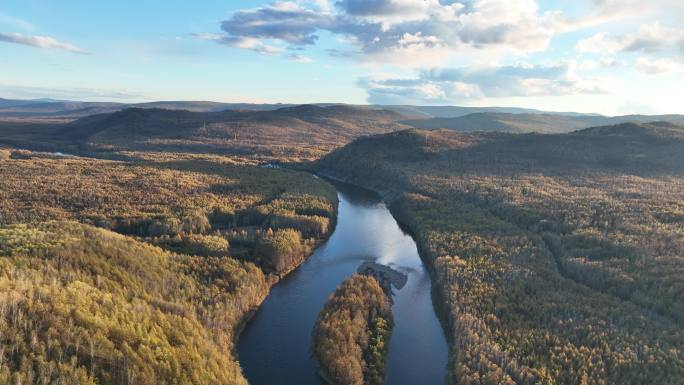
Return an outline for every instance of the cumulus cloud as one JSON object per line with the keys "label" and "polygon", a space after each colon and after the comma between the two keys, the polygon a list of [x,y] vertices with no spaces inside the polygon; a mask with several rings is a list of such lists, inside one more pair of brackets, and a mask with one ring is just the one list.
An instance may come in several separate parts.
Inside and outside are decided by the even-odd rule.
{"label": "cumulus cloud", "polygon": [[336,5],[344,10],[348,15],[367,16],[380,16],[400,14],[411,14],[424,12],[434,2],[428,1],[396,0],[342,0],[336,2]]}
{"label": "cumulus cloud", "polygon": [[368,102],[374,104],[447,104],[464,100],[479,99],[485,96],[477,85],[454,81],[449,81],[437,82],[421,78],[407,79],[382,79],[366,78],[359,81],[359,86],[366,89],[368,96]]}
{"label": "cumulus cloud", "polygon": [[[220,24],[225,38],[221,41],[239,49],[242,45],[229,42],[260,41],[247,47],[299,47],[315,45],[323,34],[331,34],[349,41],[355,50],[355,55],[345,55],[372,61],[391,61],[415,67],[423,66],[423,62],[446,61],[449,57],[473,50],[490,53],[527,53],[544,51],[555,35],[616,20],[655,14],[684,12],[684,3],[679,0],[594,0],[585,13],[570,17],[559,11],[547,11],[540,9],[539,0],[290,0],[272,2],[263,6],[238,10]],[[611,51],[656,49],[662,34],[671,31],[656,24],[645,27],[633,36],[617,37],[599,34],[578,44],[578,48],[586,52],[598,51],[607,46]],[[425,59],[415,64],[409,57]]]}
{"label": "cumulus cloud", "polygon": [[[546,51],[553,37],[559,34],[623,18],[662,12],[663,6],[672,9],[684,9],[680,0],[654,0],[650,2],[635,0],[592,0],[592,6],[583,14],[570,17],[559,11],[545,11],[540,8],[538,0],[277,0],[265,5],[237,11],[221,23],[221,34],[211,34],[209,39],[228,46],[272,54],[282,54],[283,58],[303,62],[311,61],[306,56],[289,54],[293,50],[300,51],[316,45],[323,35],[332,35],[342,46],[325,48],[330,55],[368,62],[390,63],[394,66],[417,68],[440,65],[460,56],[471,58],[475,52],[480,62],[491,61],[505,53],[514,55]],[[622,36],[599,34],[577,43],[577,51],[607,54],[625,51],[653,52],[670,46],[681,47],[684,54],[684,32],[654,23],[643,26],[638,32]],[[562,83],[559,79],[552,80],[527,76],[531,80],[515,82],[517,86],[540,92],[551,89],[561,92],[570,92],[579,82]],[[586,60],[577,67],[586,70],[621,66],[617,60],[602,59],[598,61]],[[449,98],[451,90],[422,85],[412,90],[426,96]],[[464,91],[462,85],[453,83],[460,91]],[[468,93],[473,94],[478,90],[468,88]],[[462,84],[480,84],[463,81]],[[591,87],[583,83],[584,90]]]}
{"label": "cumulus cloud", "polygon": [[535,0],[481,0],[455,1],[433,0],[339,0],[332,3],[325,0],[276,1],[260,8],[239,10],[221,24],[223,41],[255,39],[265,44],[302,47],[316,44],[322,32],[342,37],[354,47],[359,57],[369,60],[390,60],[402,55],[417,57],[427,56],[429,60],[444,59],[450,54],[466,49],[502,49],[510,51],[531,52],[544,50],[562,23],[559,12],[541,12]]}
{"label": "cumulus cloud", "polygon": [[638,71],[644,74],[651,75],[655,75],[672,72],[678,71],[682,71],[684,67],[681,63],[668,59],[650,59],[643,57],[638,58],[636,63],[636,67]]}
{"label": "cumulus cloud", "polygon": [[625,21],[631,23],[637,20],[666,20],[677,23],[681,20],[681,15],[684,15],[684,3],[680,0],[591,0],[591,6],[586,13],[574,18],[570,21],[570,26],[576,29],[583,27],[600,25],[601,24]]}
{"label": "cumulus cloud", "polygon": [[575,72],[576,63],[569,62],[548,66],[521,64],[517,65],[479,68],[462,68],[430,69],[421,71],[417,77],[406,79],[389,78],[379,79],[367,78],[360,81],[360,86],[368,91],[368,102],[376,104],[400,104],[405,103],[426,104],[448,104],[477,99],[524,96],[551,96],[581,94],[609,94],[609,88],[604,79],[588,79],[580,76]]}
{"label": "cumulus cloud", "polygon": [[5,34],[7,33],[0,33],[0,41],[2,42],[18,44],[44,49],[57,49],[79,54],[88,54],[89,52],[74,45],[56,40],[57,39],[47,36],[30,36],[17,33]]}
{"label": "cumulus cloud", "polygon": [[329,28],[333,22],[329,14],[304,7],[294,2],[275,2],[264,7],[246,10],[241,10],[233,14],[230,19],[222,22],[221,27],[226,34],[228,38],[272,39],[295,45],[307,45],[314,44],[318,37],[315,33],[319,30]]}
{"label": "cumulus cloud", "polygon": [[599,33],[589,38],[582,40],[577,43],[577,49],[581,52],[605,53],[624,52],[654,52],[673,47],[680,46],[684,46],[684,29],[671,28],[662,26],[659,22],[654,23],[641,26],[637,32],[621,35],[609,35],[605,33]]}
{"label": "cumulus cloud", "polygon": [[[451,8],[451,5],[442,5],[439,1],[433,0],[425,0],[421,1],[409,0],[342,0],[336,2],[336,6],[345,14],[349,16],[363,19],[370,21],[383,23],[386,30],[390,24],[404,22],[429,19],[431,13]],[[459,4],[457,8],[462,8]]]}

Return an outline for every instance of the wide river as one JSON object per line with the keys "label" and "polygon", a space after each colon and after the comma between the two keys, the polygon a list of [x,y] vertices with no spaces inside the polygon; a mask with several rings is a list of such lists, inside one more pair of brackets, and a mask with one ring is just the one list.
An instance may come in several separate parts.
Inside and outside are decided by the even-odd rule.
{"label": "wide river", "polygon": [[245,374],[251,385],[321,385],[326,383],[318,374],[311,356],[311,336],[315,321],[327,298],[343,280],[353,274],[363,261],[373,261],[390,266],[409,275],[408,282],[401,290],[394,289],[393,311],[395,324],[390,342],[386,385],[436,385],[444,383],[448,354],[445,336],[432,306],[430,278],[419,257],[416,245],[412,238],[402,231],[385,205],[376,195],[348,185],[338,185],[339,206],[337,227],[327,242],[297,269],[275,286],[254,317],[247,325],[238,342],[238,355]]}

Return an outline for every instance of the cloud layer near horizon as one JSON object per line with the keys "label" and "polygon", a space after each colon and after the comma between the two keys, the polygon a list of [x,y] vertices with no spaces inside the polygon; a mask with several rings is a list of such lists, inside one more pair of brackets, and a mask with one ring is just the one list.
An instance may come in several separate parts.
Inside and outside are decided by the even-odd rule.
{"label": "cloud layer near horizon", "polygon": [[575,63],[563,63],[550,66],[521,65],[477,68],[435,68],[421,71],[418,77],[407,79],[396,78],[376,79],[364,79],[359,83],[369,92],[369,102],[376,104],[391,104],[428,102],[432,104],[446,104],[454,102],[461,102],[472,99],[529,96],[569,95],[580,94],[604,94],[609,92],[608,86],[603,79],[583,79],[575,73]]}

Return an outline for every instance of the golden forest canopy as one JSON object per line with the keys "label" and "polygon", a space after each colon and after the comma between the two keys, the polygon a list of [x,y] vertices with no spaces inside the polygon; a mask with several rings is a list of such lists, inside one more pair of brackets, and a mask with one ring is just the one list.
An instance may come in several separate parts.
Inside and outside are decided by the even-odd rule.
{"label": "golden forest canopy", "polygon": [[304,173],[201,160],[141,161],[124,162],[79,158],[62,158],[34,155],[29,159],[11,159],[4,161],[0,174],[6,182],[0,190],[0,224],[35,222],[50,220],[74,220],[106,228],[126,235],[137,236],[171,251],[205,255],[230,255],[261,262],[264,267],[285,254],[258,256],[259,246],[269,239],[267,229],[279,233],[289,228],[294,242],[301,243],[284,262],[277,262],[279,269],[285,269],[296,259],[292,256],[311,248],[311,240],[323,238],[331,228],[337,198],[331,186]]}
{"label": "golden forest canopy", "polygon": [[76,384],[117,384],[122,383],[151,384],[244,384],[238,363],[231,357],[235,328],[246,311],[260,302],[268,289],[265,275],[254,265],[226,258],[171,255],[157,248],[108,231],[72,222],[47,222],[34,225],[11,225],[0,229],[0,353],[0,383],[15,384],[67,383]]}
{"label": "golden forest canopy", "polygon": [[[75,384],[247,384],[233,355],[236,332],[282,273],[296,266],[329,232],[335,219],[336,193],[330,185],[307,174],[206,160],[131,161],[127,162],[79,158],[64,158],[11,150],[10,156],[0,159],[0,293],[0,382],[14,385],[52,383]],[[271,242],[274,246],[264,253],[264,244]]]}
{"label": "golden forest canopy", "polygon": [[[459,384],[678,384],[684,375],[683,229],[684,223],[684,127],[669,122],[598,127],[563,135],[480,133],[409,130],[356,140],[312,165],[316,170],[379,191],[391,204],[392,211],[415,235],[422,255],[434,273],[436,296],[452,346],[451,378]],[[187,153],[141,152],[110,153],[116,160],[55,156],[0,148],[0,320],[0,380],[12,384],[40,383],[245,384],[232,352],[235,334],[245,317],[262,301],[271,285],[300,263],[334,228],[336,199],[334,187],[305,173],[239,164],[233,159]],[[330,345],[336,331],[345,330],[361,337],[339,373],[354,379],[381,379],[380,360],[386,325],[361,317],[356,324],[342,317],[340,323],[322,323],[316,334]],[[345,142],[341,141],[307,149],[305,156],[282,153],[289,160],[309,159]],[[340,363],[345,344],[318,352],[327,362]],[[326,312],[342,316],[353,314],[338,311],[345,303],[332,301]],[[346,305],[355,311],[361,308],[358,295]],[[294,109],[283,112],[294,116],[311,111]],[[324,119],[340,120],[326,110]],[[370,308],[385,308],[374,301]]]}
{"label": "golden forest canopy", "polygon": [[458,384],[679,384],[684,373],[684,303],[682,299],[684,260],[683,181],[684,129],[677,125],[658,123],[602,127],[564,135],[461,134],[447,131],[429,132],[414,130],[360,139],[320,160],[315,167],[322,172],[381,192],[391,203],[392,212],[415,234],[423,255],[434,270],[435,281],[452,345],[451,377]]}

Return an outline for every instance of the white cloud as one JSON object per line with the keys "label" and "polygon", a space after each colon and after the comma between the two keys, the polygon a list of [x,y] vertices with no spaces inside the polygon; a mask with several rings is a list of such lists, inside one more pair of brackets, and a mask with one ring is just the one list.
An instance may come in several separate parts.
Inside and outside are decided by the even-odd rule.
{"label": "white cloud", "polygon": [[238,48],[245,49],[267,54],[275,54],[283,52],[282,48],[266,44],[264,44],[261,40],[252,38],[235,38],[231,39],[227,38],[222,39],[222,43]]}
{"label": "white cloud", "polygon": [[[346,15],[368,22],[381,24],[383,30],[388,30],[392,24],[403,23],[413,21],[420,21],[429,19],[431,14],[442,11],[446,8],[452,8],[452,5],[443,5],[437,0],[424,0],[420,1],[412,0],[341,0],[336,2],[337,7]],[[459,8],[463,6],[456,3]]]}
{"label": "white cloud", "polygon": [[[633,0],[593,0],[593,5],[582,14],[569,17],[562,12],[541,10],[538,0],[294,0],[290,1],[275,1],[260,7],[238,10],[222,23],[223,42],[259,41],[259,46],[280,47],[295,46],[300,48],[317,44],[322,34],[327,33],[346,42],[353,49],[337,48],[331,52],[369,62],[388,62],[399,66],[419,68],[429,64],[445,63],[454,58],[479,56],[480,60],[545,51],[549,46],[552,38],[560,34],[621,19],[659,12],[666,9],[684,10],[680,0],[655,0],[648,2]],[[656,23],[644,26],[635,36],[617,37],[599,34],[578,44],[578,49],[585,52],[614,52],[624,50],[639,50],[644,51],[658,49],[658,42],[672,31]],[[241,49],[241,44],[227,44]]]}
{"label": "white cloud", "polygon": [[220,34],[204,33],[202,34],[192,34],[196,39],[215,42],[221,44],[236,48],[244,49],[266,54],[275,54],[282,53],[284,49],[276,46],[265,44],[261,39],[242,37],[230,37]]}
{"label": "white cloud", "polygon": [[437,68],[421,71],[416,78],[368,78],[361,81],[359,85],[367,90],[369,103],[382,104],[411,103],[416,104],[449,104],[488,98],[500,98],[524,96],[551,96],[589,94],[608,94],[612,86],[608,79],[596,78],[584,78],[575,72],[576,63],[568,62],[549,66],[522,64],[506,66],[475,68]]}
{"label": "white cloud", "polygon": [[4,33],[0,33],[0,41],[10,43],[19,44],[44,49],[57,49],[80,54],[88,54],[89,52],[74,45],[56,40],[55,38],[47,36],[29,36],[18,33],[14,33],[8,34]]}
{"label": "white cloud", "polygon": [[638,71],[644,74],[651,75],[655,75],[672,72],[684,70],[684,65],[678,62],[668,59],[653,59],[653,60],[643,57],[638,58],[636,63],[636,67]]}
{"label": "white cloud", "polygon": [[313,45],[318,38],[317,31],[328,28],[334,23],[330,15],[317,9],[308,8],[299,3],[286,1],[284,2],[274,2],[263,7],[254,9],[241,10],[233,14],[231,18],[220,25],[225,34],[227,39],[271,39],[294,45]]}
{"label": "white cloud", "polygon": [[598,53],[605,52],[614,53],[621,50],[624,46],[619,40],[618,38],[613,37],[609,37],[606,33],[600,32],[589,38],[581,40],[576,45],[577,50],[581,52]]}
{"label": "white cloud", "polygon": [[[542,51],[547,48],[552,37],[562,29],[567,28],[559,12],[541,12],[535,0],[481,0],[459,1],[429,0],[339,0],[334,3],[319,1],[298,1],[274,2],[260,8],[239,10],[221,24],[225,40],[249,39],[302,47],[316,44],[322,31],[346,39],[358,51],[358,57],[372,61],[386,61],[394,59],[426,57],[430,61],[443,61],[466,50],[517,52],[522,53]],[[403,65],[422,66],[422,61],[414,64],[412,60],[401,60]]]}
{"label": "white cloud", "polygon": [[606,53],[625,52],[654,52],[684,44],[684,29],[671,28],[662,26],[659,22],[642,25],[637,32],[623,35],[611,35],[601,32],[589,38],[582,40],[577,43],[577,49],[581,52]]}
{"label": "white cloud", "polygon": [[578,64],[578,68],[582,70],[594,70],[602,68],[616,68],[624,66],[624,63],[613,58],[609,57],[604,57],[598,60],[588,59],[583,60]]}
{"label": "white cloud", "polygon": [[359,80],[359,85],[368,92],[368,102],[375,104],[446,104],[464,100],[479,99],[485,96],[477,85],[456,81],[433,81],[419,78],[411,79],[381,79],[367,78]]}

